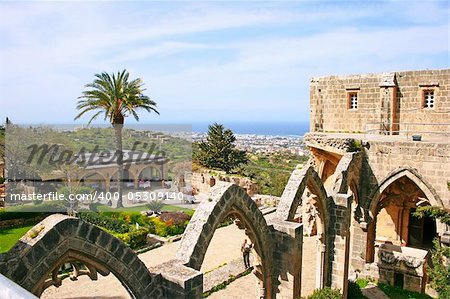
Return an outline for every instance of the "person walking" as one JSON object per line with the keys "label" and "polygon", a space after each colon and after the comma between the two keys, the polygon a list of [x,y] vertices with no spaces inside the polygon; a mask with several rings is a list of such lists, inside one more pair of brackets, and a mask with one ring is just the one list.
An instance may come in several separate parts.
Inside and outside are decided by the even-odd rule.
{"label": "person walking", "polygon": [[244,265],[246,269],[250,268],[250,253],[252,248],[252,244],[250,243],[248,243],[247,239],[244,239],[244,241],[241,247],[241,251],[243,255]]}

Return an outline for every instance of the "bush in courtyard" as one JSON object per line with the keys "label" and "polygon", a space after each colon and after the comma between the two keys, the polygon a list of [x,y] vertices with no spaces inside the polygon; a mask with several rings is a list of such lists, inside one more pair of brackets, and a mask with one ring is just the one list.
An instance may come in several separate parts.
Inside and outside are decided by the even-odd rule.
{"label": "bush in courtyard", "polygon": [[84,186],[72,187],[70,188],[66,186],[64,186],[60,188],[56,191],[60,194],[63,194],[65,198],[69,198],[69,195],[72,194],[92,194],[94,191],[94,189],[90,187]]}
{"label": "bush in courtyard", "polygon": [[113,234],[131,248],[134,249],[139,248],[145,245],[146,245],[147,235],[150,231],[146,228],[141,227],[138,229],[132,229],[130,232],[122,234]]}
{"label": "bush in courtyard", "polygon": [[191,218],[189,215],[183,212],[165,212],[167,213],[163,213],[159,216],[160,220],[161,220],[167,223],[171,223],[175,225],[179,225],[183,224]]}
{"label": "bush in courtyard", "polygon": [[[182,234],[185,230],[189,221],[190,220],[187,220],[178,224],[175,224],[174,219],[170,218],[166,218],[166,221],[164,221],[158,217],[154,217],[150,219],[152,220],[151,221],[154,226],[154,233],[160,236],[166,237],[168,236],[172,236]],[[180,221],[180,218],[175,220]]]}
{"label": "bush in courtyard", "polygon": [[113,216],[120,220],[122,220],[131,225],[135,225],[137,223],[141,226],[148,226],[150,222],[149,218],[145,215],[143,215],[139,212],[121,212]]}
{"label": "bush in courtyard", "polygon": [[[348,299],[359,299],[366,298],[363,294],[361,290],[361,284],[357,282],[349,281],[348,284]],[[363,284],[366,285],[368,284]]]}
{"label": "bush in courtyard", "polygon": [[[450,247],[440,243],[439,239],[435,239],[433,242],[433,249],[431,252],[431,265],[426,268],[430,279],[430,285],[439,294],[439,298],[450,298]],[[420,217],[429,216],[439,220],[442,223],[446,225],[450,225],[450,211],[439,207],[428,206],[418,207],[415,213],[415,216]]]}
{"label": "bush in courtyard", "polygon": [[153,200],[148,203],[148,208],[154,212],[157,213],[161,212],[161,211],[164,206],[164,202],[163,204],[162,200]]}
{"label": "bush in courtyard", "polygon": [[84,212],[82,213],[78,213],[78,217],[83,220],[90,223],[104,228],[110,231],[117,233],[126,233],[130,231],[130,225],[125,222],[125,221],[111,217],[102,213],[88,212]]}
{"label": "bush in courtyard", "polygon": [[152,219],[151,217],[151,222],[152,222],[155,228],[155,234],[161,236],[165,237],[168,236],[168,226],[165,222],[161,220],[157,217],[153,217]]}
{"label": "bush in courtyard", "polygon": [[326,287],[326,288],[314,290],[313,294],[312,294],[306,298],[308,299],[342,299],[342,295],[338,289],[332,289],[328,287]]}

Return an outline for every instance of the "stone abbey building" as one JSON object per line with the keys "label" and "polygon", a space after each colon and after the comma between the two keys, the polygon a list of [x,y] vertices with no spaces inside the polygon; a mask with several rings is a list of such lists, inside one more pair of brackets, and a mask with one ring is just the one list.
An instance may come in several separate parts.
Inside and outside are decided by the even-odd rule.
{"label": "stone abbey building", "polygon": [[[426,280],[424,264],[433,239],[437,237],[444,243],[450,243],[450,228],[428,218],[418,219],[412,215],[417,207],[427,205],[450,208],[450,70],[411,71],[338,77],[336,76],[313,78],[310,85],[311,132],[305,136],[305,141],[311,150],[313,173],[320,178],[319,187],[310,186],[307,202],[313,205],[317,220],[318,232],[323,245],[322,277],[318,284],[330,284],[338,286],[342,278],[360,276],[372,277],[383,282],[420,292],[424,291]],[[347,194],[347,198],[340,204],[328,197],[336,198],[335,193]],[[325,194],[313,189],[324,186]],[[327,199],[319,198],[327,195]]]}
{"label": "stone abbey building", "polygon": [[[432,219],[418,219],[412,214],[417,207],[429,205],[450,209],[450,109],[449,84],[450,70],[446,69],[349,76],[314,78],[311,82],[311,129],[304,139],[312,154],[309,164],[293,171],[275,212],[266,216],[242,188],[230,182],[216,182],[208,199],[202,202],[193,216],[183,236],[177,253],[170,262],[149,267],[142,262],[134,252],[107,232],[76,218],[60,215],[52,215],[39,224],[39,232],[36,236],[25,235],[11,251],[0,256],[0,273],[38,297],[50,285],[62,285],[57,271],[64,262],[78,261],[86,265],[89,271],[84,274],[95,280],[99,275],[115,274],[133,298],[203,298],[203,274],[201,268],[208,247],[215,231],[226,217],[233,216],[239,228],[243,229],[253,244],[256,257],[253,273],[258,279],[254,298],[300,298],[302,277],[315,272],[316,289],[329,286],[341,289],[346,299],[349,277],[369,277],[415,291],[424,291],[427,280],[425,266],[432,239],[437,237],[443,243],[450,244],[450,228]],[[319,241],[315,269],[306,264],[302,273],[303,234],[316,234]]]}

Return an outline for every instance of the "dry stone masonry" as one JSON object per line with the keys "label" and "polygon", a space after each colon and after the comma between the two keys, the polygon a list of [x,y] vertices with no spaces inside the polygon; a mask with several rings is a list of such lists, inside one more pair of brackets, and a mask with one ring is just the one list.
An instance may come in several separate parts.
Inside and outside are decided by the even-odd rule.
{"label": "dry stone masonry", "polygon": [[215,231],[224,219],[231,216],[255,246],[257,260],[253,273],[258,279],[256,298],[300,298],[302,272],[302,259],[303,234],[318,236],[317,269],[308,269],[308,274],[315,272],[316,288],[328,286],[340,289],[346,298],[349,277],[367,277],[415,291],[424,292],[427,279],[424,269],[431,241],[435,236],[443,243],[450,244],[450,228],[430,218],[418,219],[413,213],[417,207],[429,205],[450,209],[450,110],[449,85],[450,69],[347,76],[315,78],[311,80],[311,132],[303,139],[311,151],[311,159],[305,167],[294,170],[280,199],[274,215],[268,221],[245,189],[231,182],[213,181],[211,177],[195,177],[210,193],[209,198],[201,203],[192,218],[181,241],[179,249],[173,260],[147,269],[135,254],[117,239],[103,231],[78,219],[59,215],[51,216],[41,222],[29,233],[7,254],[0,256],[0,272],[37,296],[49,285],[57,285],[61,283],[54,271],[65,261],[80,261],[90,270],[85,274],[92,278],[112,272],[126,287],[133,298],[203,298],[203,274],[200,270],[209,244]]}

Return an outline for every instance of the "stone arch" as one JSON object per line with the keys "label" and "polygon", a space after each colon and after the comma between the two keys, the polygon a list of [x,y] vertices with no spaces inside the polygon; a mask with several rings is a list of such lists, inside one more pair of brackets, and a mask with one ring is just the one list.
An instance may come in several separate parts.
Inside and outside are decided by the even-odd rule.
{"label": "stone arch", "polygon": [[437,194],[433,187],[424,180],[417,170],[409,167],[400,167],[387,175],[381,182],[376,190],[372,193],[370,204],[370,211],[372,218],[373,216],[382,194],[392,183],[403,177],[406,177],[416,184],[419,189],[423,191],[431,205],[436,206],[442,207],[444,206],[440,198]]}
{"label": "stone arch", "polygon": [[276,211],[276,217],[280,220],[289,221],[293,221],[298,207],[302,202],[302,198],[305,192],[306,188],[317,197],[316,203],[317,203],[318,214],[321,224],[321,231],[318,235],[319,249],[317,253],[317,259],[316,286],[320,288],[329,285],[330,281],[329,270],[331,268],[330,264],[331,240],[332,240],[329,227],[330,225],[330,212],[332,208],[325,188],[321,179],[313,166],[309,166],[302,169],[298,169],[294,170],[283,193]]}
{"label": "stone arch", "polygon": [[357,188],[360,175],[361,165],[361,153],[346,153],[341,159],[338,164],[335,172],[333,176],[334,181],[333,186],[332,193],[336,193],[347,194],[350,189],[353,193]]}
{"label": "stone arch", "polygon": [[329,215],[329,207],[327,200],[328,196],[322,181],[318,174],[315,170],[313,166],[309,166],[302,169],[295,169],[292,174],[283,193],[276,211],[277,219],[290,221],[294,219],[297,207],[301,204],[301,200],[305,190],[307,188],[313,193],[317,195],[324,215]]}
{"label": "stone arch", "polygon": [[159,287],[160,283],[160,276],[149,272],[147,268],[132,250],[125,246],[121,241],[97,227],[89,224],[77,218],[65,216],[60,214],[55,214],[48,217],[34,227],[31,231],[38,232],[37,236],[26,234],[7,254],[0,262],[0,272],[37,296],[41,295],[45,288],[51,285],[59,286],[62,282],[55,274],[61,265],[66,262],[77,261],[82,263],[88,268],[90,277],[95,280],[97,276],[97,272],[103,275],[113,273],[126,289],[132,298],[157,298],[162,296],[162,291]]}
{"label": "stone arch", "polygon": [[147,169],[150,169],[151,173],[151,176],[153,180],[153,172],[156,172],[161,180],[162,178],[162,173],[160,169],[154,165],[147,165],[138,170],[136,175],[138,179],[140,178],[142,173]]}
{"label": "stone arch", "polygon": [[405,178],[414,183],[417,187],[425,196],[429,204],[433,206],[443,207],[443,203],[431,185],[426,182],[418,172],[417,170],[409,167],[400,167],[391,172],[382,180],[378,186],[372,193],[370,197],[369,208],[368,206],[369,211],[370,221],[367,229],[366,262],[373,262],[375,257],[375,244],[374,244],[376,237],[376,219],[379,212],[379,207],[383,194],[389,187]]}
{"label": "stone arch", "polygon": [[258,256],[259,265],[255,266],[254,272],[262,284],[263,288],[264,298],[273,298],[272,294],[273,290],[272,285],[272,257],[273,247],[270,230],[263,215],[254,202],[241,187],[227,182],[217,182],[216,186],[211,191],[210,199],[203,201],[197,209],[187,227],[176,255],[176,259],[181,261],[183,264],[196,270],[200,270],[208,247],[215,231],[223,220],[230,214],[236,216],[240,223],[240,227],[245,227],[246,233],[254,245],[254,248]]}
{"label": "stone arch", "polygon": [[[137,177],[134,171],[133,172],[130,168],[124,167],[124,181],[125,179],[125,174],[127,171],[128,175],[128,176],[131,181],[135,181],[137,178]],[[116,180],[116,177],[118,173],[118,170],[114,171],[113,171],[109,177],[109,180],[112,181]]]}
{"label": "stone arch", "polygon": [[98,182],[99,183],[99,187],[103,185],[104,188],[106,183],[107,178],[103,173],[93,170],[95,171],[89,171],[81,174],[78,180],[78,182],[80,182],[85,181],[87,177],[97,175],[101,178]]}

